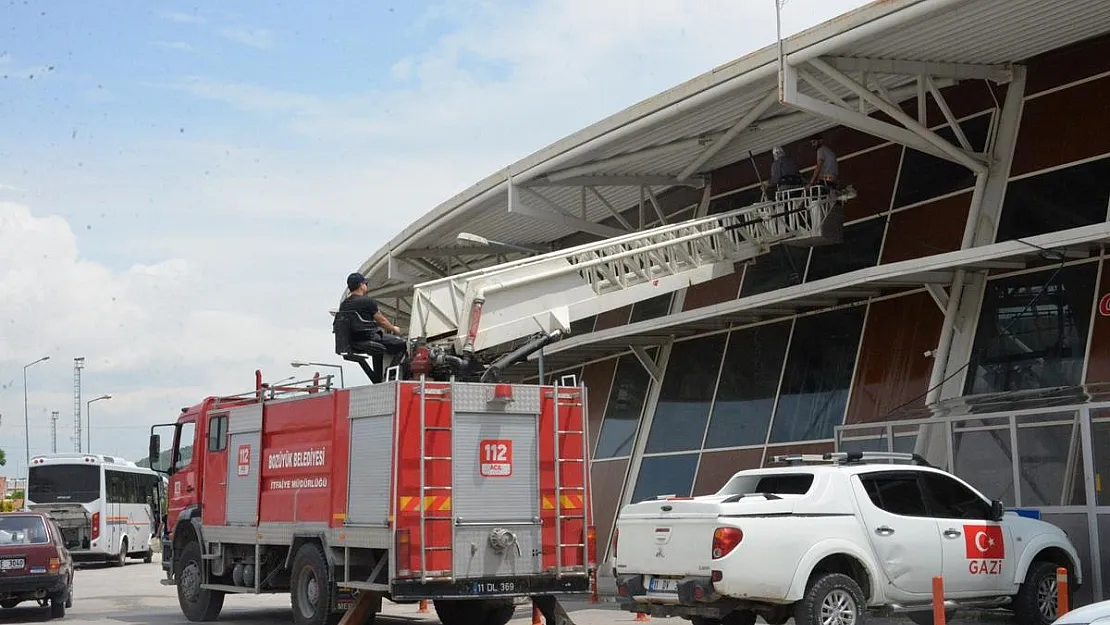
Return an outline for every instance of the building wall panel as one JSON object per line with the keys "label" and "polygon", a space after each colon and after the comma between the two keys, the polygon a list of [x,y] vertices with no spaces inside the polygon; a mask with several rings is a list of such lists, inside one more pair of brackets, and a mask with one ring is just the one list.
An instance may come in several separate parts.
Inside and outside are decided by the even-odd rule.
{"label": "building wall panel", "polygon": [[592,498],[595,526],[599,548],[597,552],[599,560],[605,557],[608,547],[611,543],[611,533],[621,498],[621,490],[629,462],[627,458],[609,461],[592,463],[591,472],[591,483],[593,491]]}
{"label": "building wall panel", "polygon": [[594,329],[596,331],[627,325],[632,308],[630,305],[619,308],[603,312],[597,315],[597,320]]}
{"label": "building wall panel", "polygon": [[868,153],[838,162],[841,180],[846,184],[852,184],[860,194],[845,205],[845,220],[850,221],[880,214],[889,210],[901,159],[902,147],[897,145],[889,145]]}
{"label": "building wall panel", "polygon": [[1029,59],[1025,63],[1027,68],[1026,93],[1031,95],[1101,73],[1110,71],[1110,35],[1095,38],[1057,49]]}
{"label": "building wall panel", "polygon": [[702,453],[693,491],[694,496],[712,494],[719,490],[735,472],[745,469],[759,468],[763,452],[761,448],[710,452]]}
{"label": "building wall panel", "polygon": [[970,207],[971,191],[891,214],[880,264],[885,264],[959,250]]}
{"label": "building wall panel", "polygon": [[597,441],[604,416],[605,409],[610,392],[617,360],[616,358],[609,359],[587,365],[583,369],[583,381],[587,388],[588,402],[587,408],[588,434],[591,445]]}
{"label": "building wall panel", "polygon": [[691,310],[736,299],[745,269],[745,265],[737,263],[733,273],[719,278],[688,287],[685,296],[682,311]]}
{"label": "building wall panel", "polygon": [[1076,118],[1075,111],[1093,107],[1100,112],[1105,110],[1104,103],[1110,100],[1110,76],[1034,98],[1025,102],[1011,173],[1016,176],[1105,154],[1110,151],[1110,116],[1094,113]]}
{"label": "building wall panel", "polygon": [[872,303],[864,329],[864,336],[846,419],[846,423],[864,423],[887,419],[890,411],[916,398],[908,407],[922,407],[933,361],[923,353],[935,347],[939,338],[943,315],[930,296],[924,292]]}

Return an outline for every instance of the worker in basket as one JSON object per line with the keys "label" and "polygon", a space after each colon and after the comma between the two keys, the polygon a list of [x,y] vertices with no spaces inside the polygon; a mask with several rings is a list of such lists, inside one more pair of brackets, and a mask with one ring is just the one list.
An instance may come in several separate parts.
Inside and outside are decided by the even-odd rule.
{"label": "worker in basket", "polygon": [[805,181],[795,160],[785,152],[784,148],[776,145],[772,150],[773,160],[770,177],[763,185],[764,200],[774,199],[777,190],[787,190],[804,186]]}
{"label": "worker in basket", "polygon": [[839,187],[839,174],[837,156],[823,141],[822,135],[818,134],[810,138],[810,144],[816,153],[816,162],[811,179],[807,186],[820,186],[830,191]]}
{"label": "worker in basket", "polygon": [[[340,304],[333,323],[333,329],[336,333],[337,353],[342,353],[347,360],[351,354],[369,354],[373,361],[373,372],[367,370],[364,359],[355,359],[374,383],[382,382],[384,374],[384,354],[391,354],[396,365],[406,357],[407,343],[400,335],[403,329],[391,323],[380,311],[377,302],[367,294],[369,287],[364,276],[358,272],[348,275],[347,285],[350,295]],[[347,328],[347,332],[342,331],[341,325]]]}

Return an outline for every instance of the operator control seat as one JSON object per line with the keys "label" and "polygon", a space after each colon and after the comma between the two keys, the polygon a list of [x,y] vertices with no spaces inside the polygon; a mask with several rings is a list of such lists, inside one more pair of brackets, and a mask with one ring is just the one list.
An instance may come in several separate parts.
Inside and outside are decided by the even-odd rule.
{"label": "operator control seat", "polygon": [[366,319],[356,312],[350,311],[335,311],[332,330],[335,335],[335,353],[345,360],[357,363],[371,381],[376,382],[380,381],[380,376],[376,376],[368,361],[372,357],[380,357],[385,354],[385,346],[371,338],[373,329],[377,327],[374,322]]}

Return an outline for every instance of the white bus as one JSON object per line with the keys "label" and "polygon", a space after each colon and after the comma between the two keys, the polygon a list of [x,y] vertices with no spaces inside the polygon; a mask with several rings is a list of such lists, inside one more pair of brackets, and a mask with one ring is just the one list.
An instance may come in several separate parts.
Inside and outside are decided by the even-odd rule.
{"label": "white bus", "polygon": [[73,453],[59,453],[34,457],[31,461],[26,496],[26,508],[33,510],[48,512],[55,520],[75,561],[100,560],[123,566],[129,557],[142,558],[144,562],[152,562],[152,542],[157,541],[162,518],[161,507],[165,492],[164,480],[158,473],[123,459],[104,455]]}

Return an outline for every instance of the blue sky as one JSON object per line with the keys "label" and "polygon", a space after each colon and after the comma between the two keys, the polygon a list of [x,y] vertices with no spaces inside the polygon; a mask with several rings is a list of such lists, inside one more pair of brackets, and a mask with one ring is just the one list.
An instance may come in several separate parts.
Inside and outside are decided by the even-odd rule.
{"label": "blue sky", "polygon": [[[85,356],[84,399],[111,392],[115,398],[94,405],[93,450],[139,459],[145,451],[145,430],[205,396],[247,390],[257,367],[271,380],[290,376],[292,358],[334,361],[328,313],[343,289],[343,278],[397,232],[441,202],[494,171],[584,126],[774,41],[774,2],[719,0],[463,0],[455,2],[101,2],[17,0],[0,6],[0,302],[0,444],[8,453],[7,476],[23,473],[23,365],[49,353],[52,359],[30,369],[31,454],[50,451],[50,410],[60,411],[58,451],[72,450],[72,358]],[[789,0],[784,10],[784,33],[793,33],[863,4],[860,0]],[[362,374],[349,366],[348,382]]]}

